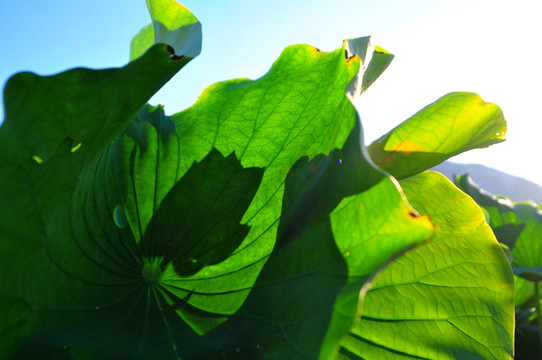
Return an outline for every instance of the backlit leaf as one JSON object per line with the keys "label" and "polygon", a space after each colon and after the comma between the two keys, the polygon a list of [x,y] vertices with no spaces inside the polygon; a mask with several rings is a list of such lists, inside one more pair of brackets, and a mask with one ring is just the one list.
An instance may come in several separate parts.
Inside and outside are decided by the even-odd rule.
{"label": "backlit leaf", "polygon": [[429,215],[438,228],[429,241],[399,258],[378,275],[363,302],[361,317],[343,343],[342,355],[349,359],[511,359],[513,355],[514,306],[513,295],[513,279],[506,259],[477,205],[443,176],[437,173],[427,172],[402,181],[401,185],[409,201],[420,213]]}
{"label": "backlit leaf", "polygon": [[399,179],[408,177],[429,169],[451,157],[471,149],[481,148],[504,141],[506,130],[506,123],[499,107],[494,104],[484,102],[477,94],[461,92],[455,92],[444,96],[426,107],[371,144],[369,150],[372,159],[377,165]]}

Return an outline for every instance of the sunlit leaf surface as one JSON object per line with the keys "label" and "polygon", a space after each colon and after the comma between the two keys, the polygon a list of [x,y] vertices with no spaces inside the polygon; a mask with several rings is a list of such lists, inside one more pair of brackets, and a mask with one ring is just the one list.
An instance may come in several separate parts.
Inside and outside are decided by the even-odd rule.
{"label": "sunlit leaf surface", "polygon": [[504,141],[507,126],[500,108],[494,104],[484,102],[479,95],[471,93],[455,92],[444,96],[424,108],[370,145],[369,151],[374,162],[380,167],[399,179],[405,178],[427,170],[453,156],[468,150],[486,147],[490,145]]}
{"label": "sunlit leaf surface", "polygon": [[167,44],[172,52],[172,57],[178,57],[185,56],[194,58],[200,54],[202,43],[202,29],[201,24],[198,20],[186,7],[174,0],[147,0],[147,5],[152,19],[152,23],[142,29],[133,39],[130,46],[130,60],[134,60],[146,52],[148,48],[157,43],[162,43]]}
{"label": "sunlit leaf surface", "polygon": [[[360,56],[347,56],[344,48],[326,54],[306,44],[287,48],[265,76],[257,80],[233,80],[213,85],[202,93],[198,102],[184,112],[167,117],[161,107],[143,106],[145,100],[190,58],[172,59],[165,45],[159,44],[123,68],[100,71],[78,69],[50,77],[22,74],[11,79],[6,88],[6,120],[0,131],[3,180],[1,218],[2,314],[10,314],[2,328],[2,352],[23,357],[66,356],[73,358],[176,358],[257,357],[263,354],[277,358],[328,358],[354,320],[360,291],[370,277],[388,258],[426,239],[434,229],[427,217],[415,217],[392,179],[373,167],[363,154],[362,133],[357,113],[344,93],[360,68]],[[374,76],[386,66],[368,65]]]}
{"label": "sunlit leaf surface", "polygon": [[512,266],[516,275],[522,275],[515,277],[516,289],[516,305],[520,306],[526,303],[534,293],[534,287],[531,281],[540,277],[539,272],[542,265],[542,212],[534,203],[514,203],[510,199],[496,196],[482,189],[466,174],[456,178],[456,185],[468,194],[482,207],[487,211],[490,225],[499,241],[504,244],[510,249]]}
{"label": "sunlit leaf surface", "polygon": [[[161,106],[146,105],[149,98],[198,53],[201,45],[201,26],[194,16],[175,0],[148,0],[152,23],[138,34],[131,46],[131,62],[122,68],[102,70],[76,69],[45,78],[28,72],[13,76],[5,86],[5,118],[0,135],[0,358],[63,359],[329,359],[335,356],[377,358],[408,356],[506,358],[511,355],[511,270],[477,207],[453,187],[434,175],[422,175],[404,181],[404,191],[420,214],[408,204],[397,182],[375,166],[367,154],[361,124],[351,101],[365,91],[387,67],[394,56],[363,38],[346,40],[341,48],[327,53],[305,44],[286,48],[266,75],[256,80],[238,79],[210,85],[191,108],[168,117]],[[483,103],[475,94],[454,94],[423,110],[371,148],[378,165],[401,178],[416,173],[454,153],[500,141],[506,125],[497,107]],[[458,124],[438,128],[439,119],[430,115],[435,106]],[[379,270],[395,258],[399,259],[379,276],[366,301],[362,301]],[[466,129],[466,117],[479,119]],[[397,156],[415,151],[414,157]]]}
{"label": "sunlit leaf surface", "polygon": [[437,173],[426,172],[401,182],[401,186],[410,202],[420,213],[429,215],[438,228],[429,241],[396,260],[379,275],[364,300],[361,317],[344,342],[341,353],[346,359],[511,359],[513,355],[514,306],[512,274],[508,269],[507,260],[491,231],[477,205],[443,176]]}

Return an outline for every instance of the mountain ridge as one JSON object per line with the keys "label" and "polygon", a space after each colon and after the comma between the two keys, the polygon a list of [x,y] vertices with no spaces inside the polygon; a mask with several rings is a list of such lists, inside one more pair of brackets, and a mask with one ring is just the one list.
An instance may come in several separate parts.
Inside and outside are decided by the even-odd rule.
{"label": "mountain ridge", "polygon": [[483,189],[488,191],[493,194],[510,198],[513,202],[522,202],[531,200],[538,204],[542,204],[542,187],[535,183],[519,177],[479,164],[463,164],[446,161],[429,170],[437,171],[441,173],[453,182],[454,176],[469,174],[473,181]]}

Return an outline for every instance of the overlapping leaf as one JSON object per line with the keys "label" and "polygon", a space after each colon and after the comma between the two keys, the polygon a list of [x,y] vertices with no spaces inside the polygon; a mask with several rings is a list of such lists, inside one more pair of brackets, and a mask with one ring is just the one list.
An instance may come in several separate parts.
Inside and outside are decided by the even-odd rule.
{"label": "overlapping leaf", "polygon": [[514,307],[512,274],[507,269],[507,260],[478,207],[474,202],[440,174],[427,172],[402,181],[401,185],[409,201],[420,213],[429,215],[438,228],[435,234],[424,246],[419,247],[398,259],[380,273],[363,302],[361,317],[344,342],[341,353],[346,359],[511,359],[513,355]]}
{"label": "overlapping leaf", "polygon": [[134,60],[146,52],[149,47],[156,43],[163,43],[169,45],[173,51],[173,57],[185,56],[193,58],[199,55],[201,51],[202,35],[201,23],[198,20],[188,9],[178,2],[171,0],[147,0],[147,4],[152,20],[151,24],[143,28],[131,42],[130,51],[130,60]]}
{"label": "overlapping leaf", "polygon": [[[287,48],[264,77],[254,81],[241,79],[218,83],[205,90],[192,108],[168,118],[161,107],[143,105],[153,93],[200,50],[201,25],[187,9],[172,0],[148,0],[153,24],[140,32],[132,44],[131,63],[123,68],[98,71],[77,68],[49,78],[26,73],[13,77],[5,88],[6,120],[0,129],[1,195],[6,201],[0,205],[0,308],[0,355],[33,358],[209,358],[327,358],[374,352],[379,355],[421,354],[409,341],[397,341],[397,333],[412,331],[417,337],[439,321],[421,317],[417,326],[404,328],[404,311],[386,325],[365,318],[352,327],[370,281],[379,267],[430,236],[434,225],[407,205],[395,181],[376,169],[365,154],[361,125],[349,100],[364,92],[386,68],[394,56],[363,38],[346,41],[341,49],[326,54],[306,44]],[[440,258],[422,248],[401,260],[381,276],[364,312],[376,320],[380,308],[386,275],[420,262],[412,273],[426,272],[424,280],[434,280],[430,289],[414,282],[393,301],[403,301],[408,292],[425,294],[426,311],[451,317],[440,337],[425,342],[424,356],[439,356],[447,351],[459,357],[466,355],[510,354],[509,292],[509,274],[495,245],[470,205],[458,206],[464,199],[452,191],[445,208],[458,210],[459,216],[435,210],[435,198],[450,190],[438,179],[421,176],[406,182],[407,193],[421,212],[434,216],[441,228],[430,244],[448,256]],[[470,93],[447,97],[413,117],[403,128],[416,127],[419,135],[407,137],[418,142],[424,135],[419,128],[436,121],[429,109],[443,109],[459,124],[467,115],[481,120],[477,128],[462,129],[464,144],[449,136],[433,142],[400,163],[378,161],[387,171],[396,166],[400,177],[410,165],[417,173],[444,156],[499,141],[487,138],[486,130],[503,134],[505,126],[498,108],[480,104],[480,99]],[[479,269],[481,262],[498,273],[486,289],[461,283],[458,272],[476,284],[487,279],[487,269]],[[378,349],[361,339],[376,331],[391,334]],[[488,334],[472,334],[474,323],[492,331]],[[463,240],[467,230],[476,236],[473,245]],[[433,268],[424,267],[419,256],[427,256]],[[470,271],[480,271],[482,280],[469,278]],[[391,142],[402,130],[384,136]],[[474,262],[474,252],[489,251]],[[430,200],[423,198],[424,191],[436,193]],[[374,145],[373,154],[388,150]],[[457,296],[458,310],[449,299]],[[394,146],[392,155],[405,148]],[[450,305],[439,311],[440,302]],[[446,132],[433,128],[440,137]]]}
{"label": "overlapping leaf", "polygon": [[[2,171],[1,246],[2,286],[0,307],[7,320],[1,326],[1,351],[7,356],[89,358],[235,357],[240,353],[257,355],[263,349],[277,357],[328,357],[351,324],[358,307],[358,292],[372,273],[391,256],[426,238],[433,229],[427,217],[414,218],[394,182],[377,170],[364,157],[360,124],[345,92],[361,66],[359,56],[346,56],[344,48],[327,54],[305,45],[287,48],[267,75],[256,81],[232,80],[208,88],[193,107],[170,118],[160,109],[142,104],[191,57],[171,56],[171,48],[159,43],[123,68],[98,71],[76,69],[49,78],[23,73],[12,78],[6,87],[6,119],[0,131],[3,165]],[[387,62],[367,63],[372,78],[364,81],[366,87],[387,67]],[[151,14],[161,14],[151,3]]]}
{"label": "overlapping leaf", "polygon": [[371,144],[369,150],[372,159],[377,165],[399,179],[405,178],[427,170],[453,156],[468,150],[486,147],[490,145],[504,141],[506,125],[502,112],[499,107],[494,104],[484,102],[479,95],[471,93],[456,92],[444,96],[426,107]]}
{"label": "overlapping leaf", "polygon": [[493,195],[477,186],[467,174],[456,178],[456,185],[468,194],[482,207],[486,210],[489,216],[488,221],[498,240],[509,248],[511,252],[511,264],[516,275],[523,274],[515,278],[516,286],[516,305],[520,306],[527,302],[533,295],[533,283],[525,279],[529,276],[534,279],[538,277],[539,268],[542,264],[542,213],[536,205],[531,203],[514,203],[509,199]]}
{"label": "overlapping leaf", "polygon": [[[29,73],[17,74],[6,83],[4,98],[6,118],[0,130],[2,198],[0,222],[0,278],[3,284],[0,293],[2,318],[7,318],[0,328],[2,357],[9,357],[24,342],[33,343],[24,351],[37,351],[37,357],[64,352],[70,339],[82,336],[78,329],[85,322],[86,329],[92,333],[96,309],[124,298],[130,294],[132,280],[117,282],[119,274],[86,273],[84,278],[75,273],[68,274],[66,266],[58,266],[63,262],[75,262],[79,265],[81,253],[93,245],[87,241],[85,249],[73,249],[74,233],[79,237],[84,230],[68,226],[71,213],[70,202],[83,172],[88,169],[125,127],[151,96],[192,58],[172,58],[171,49],[164,44],[155,44],[142,56],[122,68],[102,70],[74,69],[54,76],[42,77]],[[111,259],[100,257],[110,270]],[[99,186],[105,180],[93,173]],[[59,247],[65,249],[59,258],[56,253]],[[84,205],[97,206],[94,201]],[[116,320],[113,310],[112,324]],[[114,283],[119,286],[105,286]]]}

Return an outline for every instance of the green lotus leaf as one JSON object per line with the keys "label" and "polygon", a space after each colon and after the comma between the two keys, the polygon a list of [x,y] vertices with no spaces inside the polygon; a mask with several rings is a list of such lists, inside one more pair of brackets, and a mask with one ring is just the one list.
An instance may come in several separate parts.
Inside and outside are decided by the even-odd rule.
{"label": "green lotus leaf", "polygon": [[370,156],[377,165],[398,179],[402,179],[429,169],[451,157],[471,149],[482,148],[504,141],[507,126],[501,110],[497,105],[484,102],[477,94],[462,92],[454,92],[442,97],[435,102],[427,106],[389,132],[373,142],[369,147]]}
{"label": "green lotus leaf", "polygon": [[[145,104],[151,96],[201,50],[201,23],[183,6],[172,0],[147,0],[152,24],[142,29],[131,44],[130,63],[121,68],[101,70],[75,69],[44,78],[30,73],[17,74],[7,82],[4,95],[6,119],[0,128],[0,331],[0,357],[42,359],[248,359],[413,358],[510,358],[512,354],[513,309],[512,274],[505,256],[486,223],[478,205],[440,176],[428,173],[402,180],[403,191],[395,179],[374,165],[373,159],[385,170],[402,178],[411,176],[458,152],[502,141],[506,125],[499,108],[470,93],[450,93],[371,145],[372,160],[363,142],[362,124],[351,101],[365,92],[389,65],[394,55],[372,44],[370,37],[344,40],[342,48],[326,53],[306,44],[287,47],[265,75],[257,80],[239,79],[221,82],[206,88],[192,108],[167,117],[162,107]],[[510,219],[536,220],[537,211],[516,205]],[[515,259],[523,260],[518,241],[506,243]],[[485,212],[488,219],[499,219],[492,211]]]}
{"label": "green lotus leaf", "polygon": [[533,284],[529,281],[538,277],[532,270],[542,266],[542,213],[536,204],[528,203],[516,203],[507,198],[496,196],[482,189],[466,174],[455,179],[456,186],[468,194],[482,207],[489,213],[489,224],[498,240],[510,248],[512,257],[511,264],[516,275],[523,274],[515,277],[516,285],[516,306],[522,306],[534,295]]}
{"label": "green lotus leaf", "polygon": [[360,59],[361,70],[351,82],[347,90],[347,94],[353,101],[363,94],[385,70],[393,60],[394,56],[386,50],[380,47],[372,45],[371,36],[352,39],[347,39],[345,42],[346,57],[349,58],[356,56]]}
{"label": "green lotus leaf", "polygon": [[424,244],[396,260],[379,274],[365,297],[360,318],[343,342],[341,353],[345,359],[510,359],[513,355],[514,312],[513,279],[506,257],[492,233],[476,203],[440,174],[431,172],[426,172],[402,181],[401,185],[410,203],[422,214],[429,215],[437,227],[434,235]]}
{"label": "green lotus leaf", "polygon": [[[264,348],[266,356],[328,358],[354,321],[360,292],[380,266],[394,256],[428,238],[434,229],[427,216],[416,217],[393,181],[366,158],[359,119],[345,92],[360,70],[360,56],[346,56],[345,47],[327,54],[305,44],[287,48],[264,77],[254,81],[242,79],[218,83],[205,90],[194,106],[169,118],[160,107],[144,105],[146,100],[191,58],[172,58],[167,46],[159,43],[121,69],[99,70],[75,69],[48,78],[19,73],[6,84],[6,120],[0,129],[2,172],[0,219],[0,272],[4,285],[0,292],[0,311],[2,315],[0,353],[8,357],[37,358],[173,358],[259,357]],[[386,66],[368,64],[374,76]]]}
{"label": "green lotus leaf", "polygon": [[152,20],[151,24],[143,28],[131,42],[130,51],[130,62],[143,54],[153,45],[159,43],[163,43],[169,45],[174,57],[186,56],[192,58],[194,58],[200,54],[202,41],[202,31],[201,24],[195,16],[185,7],[175,0],[147,0],[147,4]]}

